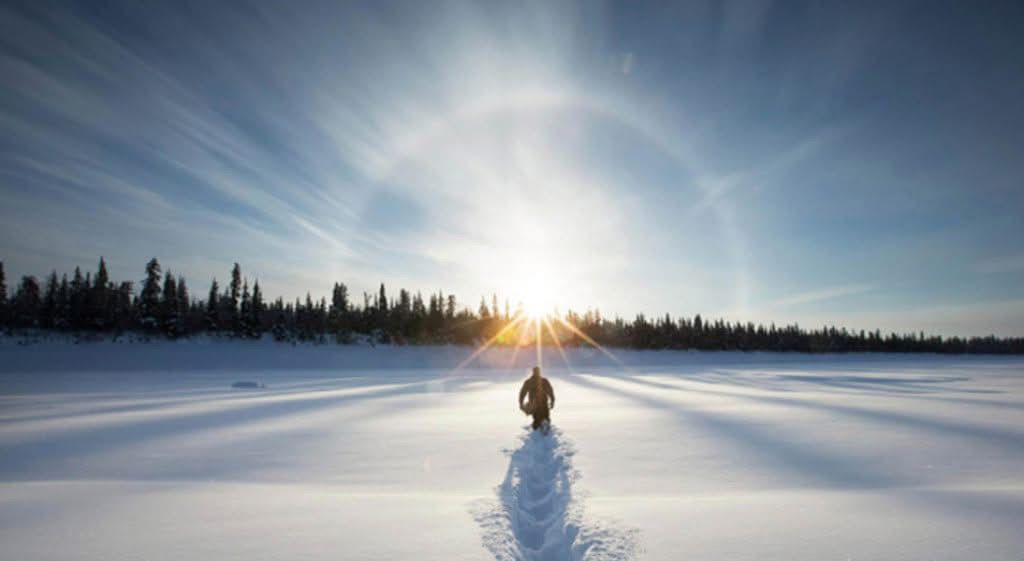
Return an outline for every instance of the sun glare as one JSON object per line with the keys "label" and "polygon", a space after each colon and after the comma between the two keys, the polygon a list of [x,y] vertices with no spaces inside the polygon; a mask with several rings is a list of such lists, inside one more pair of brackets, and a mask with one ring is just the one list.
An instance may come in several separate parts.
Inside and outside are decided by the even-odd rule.
{"label": "sun glare", "polygon": [[523,302],[523,312],[529,319],[543,319],[551,313],[551,309],[540,300],[530,299]]}
{"label": "sun glare", "polygon": [[533,277],[525,288],[523,295],[522,308],[523,313],[530,319],[542,319],[547,317],[553,313],[556,304],[552,294],[550,285],[544,278],[538,277]]}

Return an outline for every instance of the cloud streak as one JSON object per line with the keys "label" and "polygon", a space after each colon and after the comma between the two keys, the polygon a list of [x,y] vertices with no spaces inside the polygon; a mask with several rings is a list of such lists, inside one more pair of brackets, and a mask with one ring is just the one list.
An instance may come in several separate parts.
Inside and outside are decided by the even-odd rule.
{"label": "cloud streak", "polygon": [[1015,273],[1024,271],[1024,253],[1019,254],[1005,255],[982,260],[974,264],[973,269],[978,272],[988,274]]}
{"label": "cloud streak", "polygon": [[807,304],[849,297],[866,293],[876,289],[875,285],[869,284],[852,284],[839,286],[823,288],[789,296],[774,301],[769,304],[769,308],[784,308],[800,306]]}

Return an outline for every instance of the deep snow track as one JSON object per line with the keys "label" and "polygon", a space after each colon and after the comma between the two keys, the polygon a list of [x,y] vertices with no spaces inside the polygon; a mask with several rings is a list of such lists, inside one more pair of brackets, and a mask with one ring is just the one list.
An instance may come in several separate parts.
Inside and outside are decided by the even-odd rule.
{"label": "deep snow track", "polygon": [[510,452],[509,466],[504,480],[497,488],[498,504],[485,506],[479,509],[476,517],[483,530],[483,543],[499,561],[594,561],[608,559],[622,560],[631,558],[635,551],[635,530],[599,526],[585,519],[579,499],[573,497],[573,485],[578,476],[572,465],[573,448],[557,428],[552,428],[548,435],[528,429],[518,448]]}

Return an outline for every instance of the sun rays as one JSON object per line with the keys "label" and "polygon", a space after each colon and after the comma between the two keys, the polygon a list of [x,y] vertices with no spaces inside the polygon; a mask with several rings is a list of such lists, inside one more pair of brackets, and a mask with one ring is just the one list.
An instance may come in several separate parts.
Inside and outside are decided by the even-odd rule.
{"label": "sun rays", "polygon": [[472,354],[456,366],[455,371],[460,370],[469,364],[489,349],[497,341],[505,334],[519,325],[527,318],[523,315],[519,315],[484,343],[478,347]]}
{"label": "sun rays", "polygon": [[506,367],[513,368],[521,350],[527,347],[533,347],[536,366],[544,367],[544,348],[552,346],[557,350],[567,370],[572,371],[572,363],[562,341],[571,341],[574,346],[582,342],[596,349],[613,362],[624,369],[629,369],[613,352],[601,345],[571,322],[553,313],[530,311],[527,306],[522,306],[512,318],[503,320],[499,317],[492,319],[507,322],[494,335],[476,347],[472,353],[455,367],[453,371],[458,371],[468,366],[494,347],[511,347],[511,355]]}

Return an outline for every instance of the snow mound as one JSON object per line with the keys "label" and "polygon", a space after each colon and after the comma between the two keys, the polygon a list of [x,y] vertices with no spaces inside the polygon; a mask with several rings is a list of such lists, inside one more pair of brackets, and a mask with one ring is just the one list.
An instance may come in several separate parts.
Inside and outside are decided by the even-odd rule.
{"label": "snow mound", "polygon": [[573,496],[573,485],[580,475],[572,466],[573,446],[554,426],[546,436],[541,431],[529,431],[518,448],[510,452],[510,463],[504,480],[497,488],[497,501],[480,505],[476,508],[475,517],[483,532],[483,544],[498,561],[594,561],[631,559],[636,554],[637,530],[613,524],[600,524],[585,519],[580,498]]}

